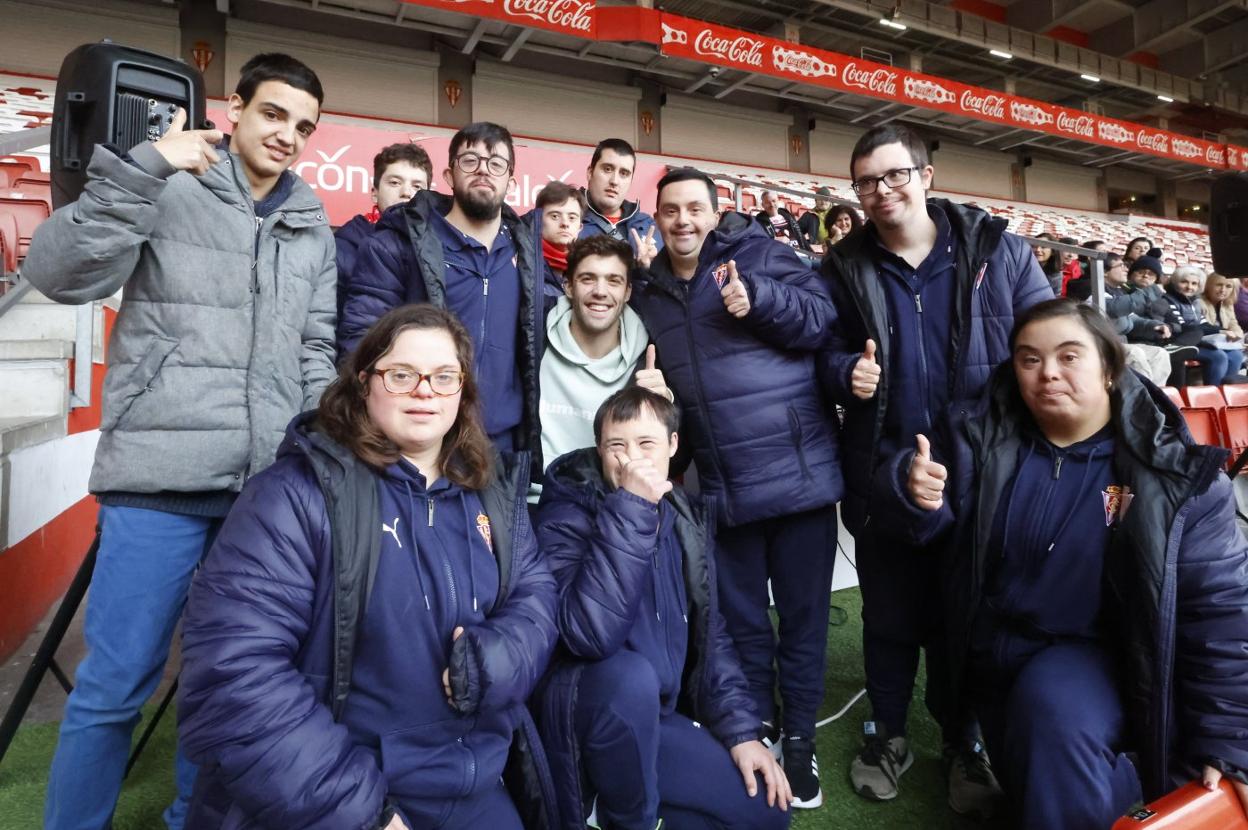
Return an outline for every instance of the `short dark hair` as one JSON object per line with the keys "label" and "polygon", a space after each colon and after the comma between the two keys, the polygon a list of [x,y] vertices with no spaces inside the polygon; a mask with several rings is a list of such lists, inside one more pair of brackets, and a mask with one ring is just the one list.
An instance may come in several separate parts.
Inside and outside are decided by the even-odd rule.
{"label": "short dark hair", "polygon": [[1095,247],[1099,245],[1102,246],[1106,244],[1103,240],[1089,240],[1082,243],[1081,247],[1089,249],[1100,250]]}
{"label": "short dark hair", "polygon": [[490,149],[499,144],[506,146],[512,171],[515,167],[515,158],[513,138],[507,128],[496,123],[483,121],[470,123],[455,133],[450,142],[448,163],[453,165],[455,159],[462,147],[482,143]]}
{"label": "short dark hair", "polygon": [[930,162],[927,146],[914,131],[903,125],[895,123],[890,123],[870,129],[859,138],[852,150],[849,167],[851,180],[855,178],[854,167],[859,158],[869,155],[882,146],[899,143],[908,151],[914,167],[925,168]]}
{"label": "short dark hair", "polygon": [[709,175],[698,169],[691,167],[680,167],[671,169],[661,178],[656,187],[656,208],[658,197],[664,188],[669,185],[685,181],[701,181],[706,185],[708,192],[710,205],[713,211],[718,211],[718,192],[715,183]]}
{"label": "short dark hair", "polygon": [[628,386],[613,394],[604,401],[595,415],[594,424],[595,445],[601,445],[603,427],[608,422],[621,423],[638,419],[647,408],[664,426],[669,435],[679,431],[680,421],[680,409],[667,398],[635,384]]}
{"label": "short dark hair", "polygon": [[426,175],[427,182],[431,185],[433,180],[432,163],[428,153],[416,143],[410,142],[402,142],[385,146],[374,158],[374,188],[379,187],[381,178],[389,166],[394,163],[405,162],[423,170]]}
{"label": "short dark hair", "polygon": [[459,486],[474,490],[484,489],[494,477],[494,447],[484,431],[480,408],[480,395],[473,369],[473,344],[470,336],[458,317],[451,312],[428,304],[409,304],[392,309],[373,324],[356,347],[341,363],[338,376],[323,393],[317,412],[316,426],[371,467],[383,468],[401,457],[400,449],[372,422],[367,410],[370,375],[379,360],[391,351],[399,336],[409,329],[446,331],[454,343],[463,378],[459,408],[455,421],[443,440],[438,462],[446,478]]}
{"label": "short dark hair", "polygon": [[316,73],[306,65],[293,57],[282,53],[270,52],[255,55],[242,66],[235,92],[242,100],[244,105],[249,103],[260,84],[266,81],[278,81],[308,93],[316,99],[319,108],[323,104],[324,94],[322,86]]}
{"label": "short dark hair", "polygon": [[535,207],[539,210],[552,206],[562,205],[570,199],[575,199],[580,209],[583,217],[586,212],[586,201],[584,193],[581,189],[559,181],[552,181],[542,187],[535,201]]}
{"label": "short dark hair", "polygon": [[575,240],[568,246],[566,266],[564,272],[564,281],[572,280],[581,261],[590,256],[609,257],[615,256],[624,264],[626,276],[634,265],[634,255],[631,244],[603,234],[596,234]]}
{"label": "short dark hair", "polygon": [[1150,239],[1146,237],[1136,237],[1128,242],[1124,250],[1124,253],[1129,252],[1132,247],[1138,242],[1144,242],[1147,246],[1145,253],[1147,256],[1149,249],[1152,249],[1152,243]]}
{"label": "short dark hair", "polygon": [[1107,252],[1104,261],[1104,269],[1106,270],[1123,261],[1122,255],[1117,253]]}
{"label": "short dark hair", "polygon": [[1030,307],[1018,317],[1009,337],[1009,349],[1012,356],[1016,345],[1017,339],[1022,330],[1032,323],[1061,318],[1070,318],[1078,321],[1091,336],[1100,356],[1106,378],[1116,385],[1126,368],[1125,350],[1109,319],[1096,308],[1068,297],[1064,297],[1042,302]]}
{"label": "short dark hair", "polygon": [[636,157],[635,151],[631,144],[622,139],[616,138],[610,138],[600,141],[596,146],[591,158],[590,167],[591,171],[596,166],[604,150],[610,150],[621,156]]}

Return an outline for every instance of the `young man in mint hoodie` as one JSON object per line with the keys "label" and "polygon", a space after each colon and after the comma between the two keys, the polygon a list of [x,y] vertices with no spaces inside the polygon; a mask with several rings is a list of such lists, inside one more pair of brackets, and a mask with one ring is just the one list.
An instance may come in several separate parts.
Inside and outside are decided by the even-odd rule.
{"label": "young man in mint hoodie", "polygon": [[[656,365],[655,352],[641,319],[627,304],[631,291],[629,272],[635,262],[630,244],[601,234],[574,241],[569,247],[563,279],[564,294],[546,316],[546,348],[540,366],[540,393],[539,414],[542,427],[542,458],[548,463],[571,451],[595,445],[593,421],[600,404],[631,381],[671,400],[675,399]],[[541,487],[535,483],[530,492],[530,504],[536,504]]]}

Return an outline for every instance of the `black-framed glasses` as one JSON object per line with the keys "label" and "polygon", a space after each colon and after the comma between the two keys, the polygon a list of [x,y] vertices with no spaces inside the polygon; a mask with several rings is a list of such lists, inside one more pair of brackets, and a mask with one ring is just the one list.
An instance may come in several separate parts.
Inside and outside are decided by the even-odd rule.
{"label": "black-framed glasses", "polygon": [[858,196],[870,195],[876,192],[880,183],[885,183],[891,190],[903,187],[909,183],[913,172],[922,168],[913,166],[904,168],[893,169],[878,177],[862,177],[852,182],[851,187]]}
{"label": "black-framed glasses", "polygon": [[395,395],[410,394],[416,390],[422,382],[427,381],[433,394],[444,397],[454,395],[462,389],[464,377],[463,372],[442,370],[434,373],[425,374],[403,367],[394,367],[383,370],[375,369],[371,373],[381,376],[384,389]]}
{"label": "black-framed glasses", "polygon": [[488,174],[495,176],[501,176],[511,171],[511,161],[503,156],[492,155],[487,158],[470,151],[459,154],[454,160],[462,172],[470,174],[477,172],[484,161]]}

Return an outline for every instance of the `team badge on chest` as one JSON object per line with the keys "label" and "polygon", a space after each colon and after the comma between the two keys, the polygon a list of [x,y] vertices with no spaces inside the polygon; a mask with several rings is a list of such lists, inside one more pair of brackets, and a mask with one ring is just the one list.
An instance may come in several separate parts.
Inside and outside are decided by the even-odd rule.
{"label": "team badge on chest", "polygon": [[491,526],[489,518],[483,513],[479,513],[476,519],[476,528],[490,550],[493,551]]}
{"label": "team badge on chest", "polygon": [[717,284],[718,288],[722,289],[728,277],[729,271],[727,264],[720,264],[713,270],[713,277]]}
{"label": "team badge on chest", "polygon": [[1102,492],[1105,514],[1106,526],[1112,526],[1122,521],[1134,497],[1129,486],[1110,485]]}

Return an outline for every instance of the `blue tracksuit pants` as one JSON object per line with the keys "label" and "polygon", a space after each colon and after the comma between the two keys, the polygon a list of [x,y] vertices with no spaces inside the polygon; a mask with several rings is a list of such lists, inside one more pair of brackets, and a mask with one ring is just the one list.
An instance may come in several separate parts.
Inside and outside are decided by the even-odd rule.
{"label": "blue tracksuit pants", "polygon": [[[775,723],[775,692],[777,670],[785,734],[813,738],[818,708],[822,701],[831,584],[837,544],[837,521],[835,508],[831,506],[719,530],[717,538],[720,609],[735,645],[757,709],[762,720]],[[778,641],[769,616],[768,579],[779,619]]]}
{"label": "blue tracksuit pants", "polygon": [[711,733],[680,714],[660,715],[658,679],[648,660],[636,652],[622,651],[606,659],[586,666],[579,682],[574,722],[583,768],[592,790],[597,793],[597,812],[600,826],[614,830],[652,830],[661,816],[665,830],[782,830],[789,825],[789,814],[767,804],[765,782],[757,775],[757,795],[750,799],[740,773],[727,750]]}
{"label": "blue tracksuit pants", "polygon": [[1011,825],[1022,830],[1104,830],[1142,797],[1139,778],[1132,762],[1120,751],[1124,714],[1110,655],[1100,645],[1082,640],[1048,643],[1009,634],[998,634],[992,655],[973,657],[967,679],[994,768],[1016,815]]}

